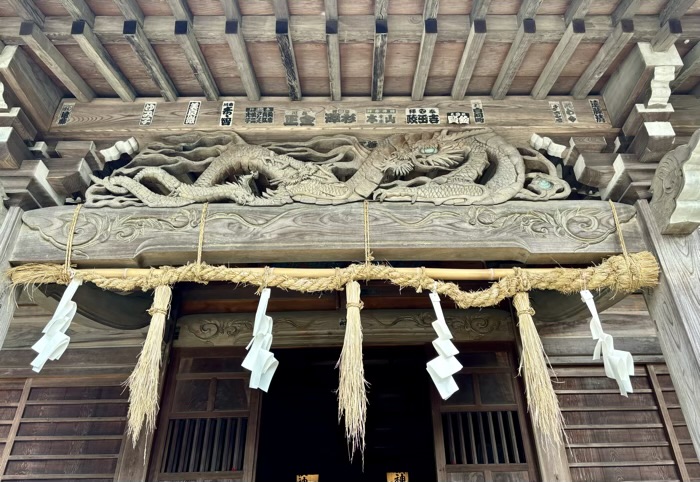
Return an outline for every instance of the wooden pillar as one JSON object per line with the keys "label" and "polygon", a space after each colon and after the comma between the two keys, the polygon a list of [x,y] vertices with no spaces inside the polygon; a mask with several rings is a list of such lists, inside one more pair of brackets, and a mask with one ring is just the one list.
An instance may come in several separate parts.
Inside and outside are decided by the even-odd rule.
{"label": "wooden pillar", "polygon": [[19,232],[23,210],[18,207],[14,206],[6,210],[2,204],[2,199],[4,196],[4,190],[0,184],[0,347],[2,347],[9,326],[13,317],[19,290],[11,290],[9,280],[4,276],[4,272],[10,267],[9,260]]}

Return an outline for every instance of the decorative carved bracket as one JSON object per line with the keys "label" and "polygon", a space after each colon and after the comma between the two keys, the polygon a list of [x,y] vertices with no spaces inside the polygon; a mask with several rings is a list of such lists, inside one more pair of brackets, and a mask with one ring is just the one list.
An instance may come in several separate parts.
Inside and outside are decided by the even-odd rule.
{"label": "decorative carved bracket", "polygon": [[669,234],[684,235],[691,234],[700,224],[700,129],[693,134],[688,144],[680,146],[665,155],[661,160],[652,183],[653,198],[650,204],[656,222],[662,234]]}
{"label": "decorative carved bracket", "polygon": [[125,141],[117,141],[112,147],[100,150],[100,154],[103,156],[105,163],[117,160],[119,159],[121,155],[125,153],[131,155],[139,151],[139,143],[133,136]]}

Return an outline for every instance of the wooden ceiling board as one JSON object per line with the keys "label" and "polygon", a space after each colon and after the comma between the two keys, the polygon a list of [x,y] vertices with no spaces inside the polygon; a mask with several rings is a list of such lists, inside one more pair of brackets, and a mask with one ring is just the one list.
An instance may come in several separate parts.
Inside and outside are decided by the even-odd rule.
{"label": "wooden ceiling board", "polygon": [[145,16],[172,16],[172,11],[169,5],[166,1],[162,0],[137,0],[137,2],[141,8]]}
{"label": "wooden ceiling board", "polygon": [[18,15],[17,14],[13,7],[11,6],[6,2],[0,2],[0,17],[15,17]]}
{"label": "wooden ceiling board", "polygon": [[239,6],[242,15],[274,15],[274,12],[271,1],[256,0],[250,1],[239,1]]}
{"label": "wooden ceiling board", "polygon": [[535,76],[516,76],[513,80],[508,90],[508,95],[529,95],[534,87],[540,75]]}
{"label": "wooden ceiling board", "polygon": [[273,77],[286,78],[286,72],[282,64],[279,48],[277,42],[262,42],[252,43],[248,42],[247,46],[254,71],[258,77]]}
{"label": "wooden ceiling board", "polygon": [[371,77],[360,77],[344,76],[342,79],[342,93],[343,97],[361,96],[366,97],[370,95],[371,89]]}
{"label": "wooden ceiling board", "polygon": [[[387,49],[385,71],[385,77],[413,77],[417,63],[420,51],[420,44],[414,43],[389,43]],[[408,92],[410,93],[410,87]]]}
{"label": "wooden ceiling board", "polygon": [[61,45],[56,47],[61,54],[65,57],[71,66],[78,72],[81,77],[95,92],[100,97],[117,97],[117,95],[106,80],[95,67],[93,62],[85,55],[78,45]]}
{"label": "wooden ceiling board", "polygon": [[384,81],[384,96],[388,97],[391,96],[403,96],[410,95],[413,81],[413,77],[399,76],[385,76]]}
{"label": "wooden ceiling board", "polygon": [[580,43],[571,57],[564,67],[560,75],[561,76],[568,76],[577,77],[583,74],[600,49],[603,44],[591,43]]}
{"label": "wooden ceiling board", "polygon": [[288,6],[290,15],[320,15],[324,13],[325,9],[324,0],[292,0],[288,2]]}
{"label": "wooden ceiling board", "polygon": [[700,15],[700,0],[696,0],[695,2],[690,8],[686,14],[687,15]]}
{"label": "wooden ceiling board", "polygon": [[121,13],[119,9],[113,1],[97,0],[86,0],[86,2],[96,16],[121,16]]}
{"label": "wooden ceiling board", "polygon": [[425,96],[449,96],[451,92],[454,81],[454,76],[444,75],[446,76],[433,76],[429,77],[426,86]]}
{"label": "wooden ceiling board", "polygon": [[41,12],[46,16],[65,16],[69,15],[67,11],[63,6],[61,0],[34,0],[34,2]]}
{"label": "wooden ceiling board", "polygon": [[578,76],[566,76],[560,75],[553,85],[550,90],[549,95],[553,96],[560,95],[569,95],[571,91],[577,82],[579,78]]}
{"label": "wooden ceiling board", "polygon": [[531,77],[538,77],[544,69],[549,59],[558,45],[555,43],[533,43],[528,50],[516,74],[516,79],[518,76]]}
{"label": "wooden ceiling board", "polygon": [[139,58],[134,52],[130,45],[126,44],[107,44],[105,47],[122,72],[131,83],[139,96],[159,96],[160,92],[158,88],[152,80]]}
{"label": "wooden ceiling board", "polygon": [[481,54],[477,62],[473,75],[477,77],[490,76],[497,77],[500,71],[502,65],[510,49],[511,44],[507,43],[497,43],[486,41],[482,47]]}
{"label": "wooden ceiling board", "polygon": [[328,79],[329,75],[328,65],[327,48],[325,44],[297,43],[293,45],[295,57],[297,61],[298,70],[300,78],[308,78],[312,77]]}
{"label": "wooden ceiling board", "polygon": [[70,92],[63,84],[53,73],[34,53],[31,49],[26,46],[22,46],[20,48],[50,77],[54,84],[63,92],[65,96],[72,97],[72,95]]}
{"label": "wooden ceiling board", "polygon": [[[365,43],[347,44],[341,43],[339,47],[340,53],[341,77],[366,77],[371,79],[372,69],[373,44]],[[343,91],[346,89],[343,85]]]}
{"label": "wooden ceiling board", "polygon": [[489,5],[488,11],[488,15],[516,15],[520,9],[521,1],[519,0],[492,0]]}
{"label": "wooden ceiling board", "polygon": [[152,46],[161,63],[170,77],[180,96],[202,96],[203,94],[201,87],[194,75],[185,57],[181,47],[178,45],[171,45],[161,44]]}
{"label": "wooden ceiling board", "polygon": [[217,78],[239,78],[240,74],[228,45],[218,44],[201,44],[200,47],[213,76]]}
{"label": "wooden ceiling board", "polygon": [[454,79],[456,75],[464,48],[463,42],[437,42],[435,48],[428,76],[428,82],[434,76],[450,76]]}
{"label": "wooden ceiling board", "polygon": [[363,0],[349,1],[340,0],[338,3],[338,13],[340,16],[347,15],[374,15],[374,0]]}
{"label": "wooden ceiling board", "polygon": [[490,93],[497,78],[497,74],[492,76],[473,76],[471,79],[467,89],[466,96],[486,96],[490,97]]}

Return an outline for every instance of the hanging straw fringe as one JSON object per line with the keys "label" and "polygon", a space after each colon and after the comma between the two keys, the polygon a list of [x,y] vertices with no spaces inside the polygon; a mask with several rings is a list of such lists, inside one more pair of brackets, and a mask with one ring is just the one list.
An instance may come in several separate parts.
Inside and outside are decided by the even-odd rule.
{"label": "hanging straw fringe", "polygon": [[354,281],[347,284],[346,288],[347,302],[347,314],[346,329],[342,351],[337,366],[340,370],[340,376],[338,394],[338,420],[344,417],[345,425],[345,435],[348,442],[351,462],[355,452],[359,449],[364,459],[366,414],[367,408],[366,382],[364,378],[364,373],[362,347],[362,330],[360,314],[363,305],[360,299],[360,284]]}
{"label": "hanging straw fringe", "polygon": [[160,286],[155,289],[153,306],[148,310],[152,317],[148,332],[136,365],[132,373],[124,384],[129,387],[129,402],[127,435],[131,437],[134,448],[144,428],[145,428],[144,436],[152,433],[155,429],[158,410],[158,389],[162,356],[162,344],[165,328],[166,319],[170,306],[172,291],[169,286]]}
{"label": "hanging straw fringe", "polygon": [[521,291],[512,298],[519,320],[518,326],[522,343],[521,360],[518,373],[524,377],[526,388],[527,402],[534,429],[543,438],[547,450],[556,451],[563,447],[564,423],[557,397],[554,391],[549,375],[549,364],[533,320],[534,311],[531,306],[528,294]]}

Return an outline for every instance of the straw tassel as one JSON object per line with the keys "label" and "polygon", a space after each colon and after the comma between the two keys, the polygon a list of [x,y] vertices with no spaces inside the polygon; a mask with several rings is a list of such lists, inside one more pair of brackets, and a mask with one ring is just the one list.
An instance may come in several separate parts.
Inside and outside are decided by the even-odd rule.
{"label": "straw tassel", "polygon": [[364,457],[365,439],[365,430],[367,406],[366,382],[364,376],[362,345],[362,330],[360,312],[362,305],[360,298],[360,284],[354,281],[346,284],[347,306],[347,317],[344,343],[338,364],[340,375],[338,394],[338,412],[339,420],[344,417],[345,427],[345,435],[348,442],[351,461],[358,448]]}
{"label": "straw tassel", "polygon": [[159,394],[159,382],[162,357],[162,344],[165,328],[166,319],[170,306],[172,291],[169,285],[155,287],[153,306],[148,310],[152,317],[147,336],[135,367],[132,373],[125,383],[129,388],[129,402],[127,434],[131,437],[134,448],[145,426],[144,436],[154,432],[159,406],[158,402]]}
{"label": "straw tassel", "polygon": [[557,397],[554,391],[549,374],[549,364],[533,320],[534,311],[531,306],[528,293],[523,292],[515,294],[513,301],[519,320],[518,326],[522,343],[521,363],[519,369],[519,375],[523,376],[525,380],[528,408],[535,431],[540,434],[547,447],[552,450],[558,450],[563,447],[564,425]]}

